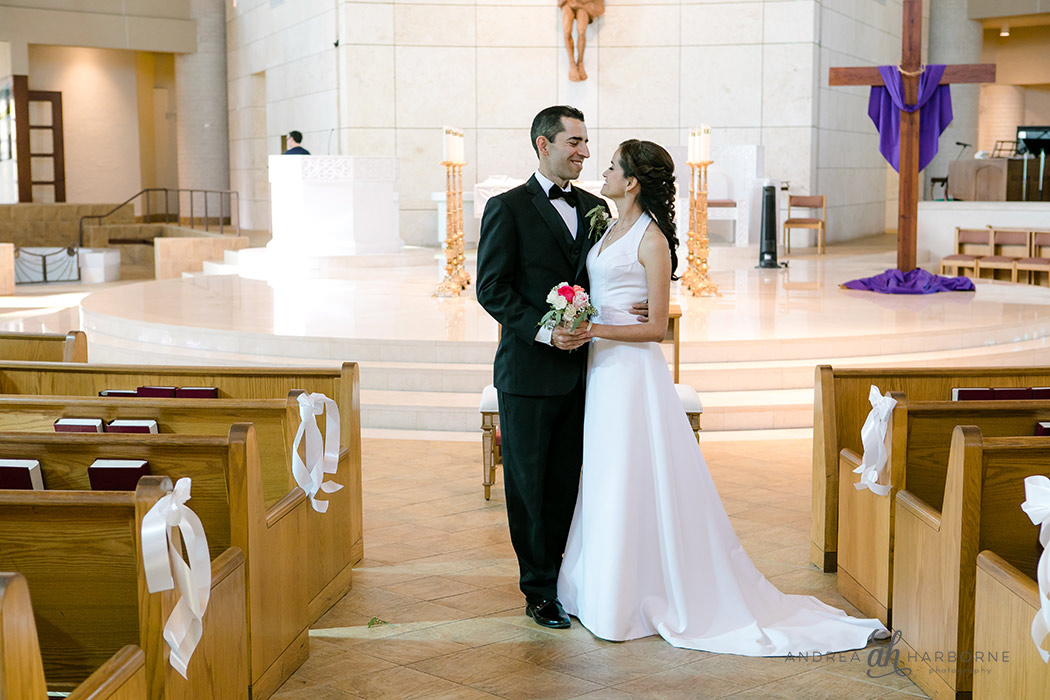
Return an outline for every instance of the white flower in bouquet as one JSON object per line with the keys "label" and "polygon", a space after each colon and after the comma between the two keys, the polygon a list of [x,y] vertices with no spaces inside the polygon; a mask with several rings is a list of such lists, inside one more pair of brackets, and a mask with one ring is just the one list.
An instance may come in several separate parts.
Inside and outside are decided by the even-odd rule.
{"label": "white flower in bouquet", "polygon": [[560,311],[564,311],[569,305],[567,301],[564,297],[559,295],[555,299],[552,303],[552,305],[556,310]]}

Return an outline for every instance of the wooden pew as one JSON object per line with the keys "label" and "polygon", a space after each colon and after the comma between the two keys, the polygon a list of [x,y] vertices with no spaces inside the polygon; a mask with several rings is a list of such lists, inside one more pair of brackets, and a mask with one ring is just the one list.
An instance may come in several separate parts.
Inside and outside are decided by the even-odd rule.
{"label": "wooden pew", "polygon": [[[300,391],[291,391],[285,399],[126,399],[103,397],[0,396],[0,432],[52,432],[55,420],[66,417],[117,419],[155,419],[162,433],[226,436],[234,422],[250,422],[255,425],[262,477],[264,504],[268,509],[284,498],[295,484],[291,475],[292,447],[299,420],[297,397]],[[308,598],[307,612],[308,622],[313,623],[349,591],[352,582],[353,550],[351,544],[354,511],[349,506],[345,488],[334,494],[321,496],[325,500],[336,500],[326,513],[318,513],[311,508],[307,508],[305,541],[318,545],[310,547],[302,575]],[[339,484],[339,476],[348,474],[349,451],[344,448],[341,452],[339,472],[334,479]]]}
{"label": "wooden pew", "polygon": [[[24,576],[16,573],[0,573],[0,700],[44,700],[47,696],[44,672],[28,588]],[[85,700],[146,700],[145,658],[141,649],[133,645],[127,645],[105,662],[70,694],[69,698]]]}
{"label": "wooden pew", "polygon": [[974,659],[974,700],[992,700],[998,698],[1009,698],[1013,700],[1044,700],[1050,696],[1050,666],[1040,658],[1030,634],[1032,620],[1039,608],[1038,589],[1036,581],[992,551],[982,551],[977,560],[974,644],[975,654],[982,651],[982,656]]}
{"label": "wooden pew", "polygon": [[62,362],[71,362],[86,363],[88,359],[86,334],[82,331],[72,331],[66,334],[8,332],[0,334],[0,357],[5,361]]}
{"label": "wooden pew", "polygon": [[1050,475],[1050,437],[984,438],[975,426],[957,426],[953,432],[942,508],[936,508],[908,488],[897,493],[894,581],[894,627],[900,634],[902,664],[914,670],[909,677],[932,698],[969,698],[973,687],[974,626],[977,558],[980,549],[992,549],[1028,576],[1034,576],[1039,555],[1038,532],[1020,506],[1025,501],[1024,478],[1036,474]]}
{"label": "wooden pew", "polygon": [[7,458],[31,458],[39,460],[46,493],[68,493],[91,489],[86,468],[96,459],[147,459],[152,473],[172,478],[192,477],[191,507],[202,520],[213,559],[232,546],[243,552],[245,561],[245,591],[252,699],[269,698],[306,659],[308,654],[308,628],[306,592],[301,580],[304,572],[305,517],[310,505],[301,489],[293,486],[277,504],[267,509],[263,502],[261,472],[254,425],[238,423],[230,427],[228,437],[172,435],[0,433],[0,453]]}
{"label": "wooden pew", "polygon": [[955,425],[976,425],[986,437],[1033,436],[1037,422],[1050,420],[1050,401],[912,401],[904,392],[890,392],[897,403],[890,422],[890,460],[886,468],[892,488],[889,496],[881,496],[853,487],[860,477],[851,472],[861,464],[861,456],[850,448],[843,448],[839,456],[839,498],[838,591],[867,616],[877,617],[888,626],[892,626],[894,524],[895,518],[895,494],[905,487],[938,510],[942,505],[952,436]]}
{"label": "wooden pew", "polygon": [[[324,539],[318,546],[337,548],[349,545],[351,563],[359,564],[363,555],[361,484],[360,403],[359,369],[356,363],[345,362],[339,369],[253,367],[177,367],[157,366],[2,362],[0,366],[0,394],[94,396],[104,389],[133,389],[145,385],[172,386],[216,386],[222,399],[285,399],[292,390],[323,393],[337,402],[340,410],[341,443],[348,451],[348,460],[340,463],[339,472],[333,480],[345,487],[339,491],[326,496],[332,508],[351,513],[351,530],[349,535],[341,534],[335,539]],[[350,572],[345,571],[345,579],[336,585],[349,585]]]}
{"label": "wooden pew", "polygon": [[827,364],[815,367],[811,545],[811,561],[825,572],[834,572],[837,567],[838,520],[839,510],[839,453],[844,448],[849,448],[858,454],[862,453],[860,430],[871,407],[868,401],[869,388],[873,383],[884,393],[888,391],[904,392],[912,401],[941,401],[951,399],[951,388],[966,386],[991,387],[1017,387],[1050,386],[1050,367],[940,368],[904,368],[834,369]]}
{"label": "wooden pew", "polygon": [[232,547],[213,559],[210,601],[203,622],[204,634],[188,666],[188,681],[168,665],[169,650],[162,636],[164,624],[178,599],[174,590],[148,594],[141,558],[141,520],[150,508],[173,487],[169,478],[152,476],[141,479],[136,492],[62,492],[0,491],[0,569],[17,571],[25,577],[31,594],[45,673],[50,690],[67,691],[82,683],[123,647],[136,644],[144,651],[146,684],[149,700],[189,700],[196,698],[248,699],[249,695],[244,556],[240,550]]}

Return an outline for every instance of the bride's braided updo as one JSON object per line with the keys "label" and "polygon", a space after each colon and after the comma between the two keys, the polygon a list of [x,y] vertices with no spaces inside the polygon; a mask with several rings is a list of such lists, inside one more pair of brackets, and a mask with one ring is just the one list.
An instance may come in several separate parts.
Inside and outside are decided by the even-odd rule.
{"label": "bride's braided updo", "polygon": [[631,139],[619,144],[620,165],[624,172],[624,177],[635,177],[641,186],[638,202],[642,210],[654,220],[667,240],[670,249],[672,280],[679,279],[674,273],[678,264],[677,252],[678,240],[676,233],[675,214],[675,200],[676,194],[673,159],[664,148],[653,142]]}

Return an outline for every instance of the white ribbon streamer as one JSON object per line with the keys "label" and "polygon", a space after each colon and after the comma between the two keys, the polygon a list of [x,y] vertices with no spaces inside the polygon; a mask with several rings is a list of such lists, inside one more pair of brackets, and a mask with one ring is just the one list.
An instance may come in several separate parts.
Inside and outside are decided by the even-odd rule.
{"label": "white ribbon streamer", "polygon": [[[202,619],[208,604],[211,582],[211,562],[208,545],[200,519],[185,503],[190,498],[191,478],[180,478],[173,490],[157,501],[144,517],[142,523],[142,554],[148,590],[153,593],[176,588],[179,598],[164,627],[163,636],[170,648],[169,662],[185,679],[188,665],[203,632]],[[189,560],[189,564],[183,559],[181,551],[173,545],[169,533],[174,526],[179,529]]]}
{"label": "white ribbon streamer", "polygon": [[1050,632],[1050,556],[1047,549],[1050,544],[1050,479],[1041,475],[1025,477],[1025,488],[1026,500],[1021,507],[1033,523],[1041,526],[1039,540],[1044,548],[1037,566],[1037,577],[1040,606],[1033,619],[1031,626],[1031,636],[1044,663],[1050,661],[1050,653],[1041,645]]}
{"label": "white ribbon streamer", "polygon": [[[302,393],[298,397],[300,412],[300,423],[293,444],[293,459],[292,470],[294,479],[307,495],[315,512],[326,513],[329,503],[315,498],[319,490],[330,495],[344,486],[331,481],[324,481],[324,474],[337,474],[340,445],[340,414],[336,402],[321,393]],[[323,440],[315,417],[325,413],[326,423],[325,434]],[[305,462],[299,455],[299,447],[305,436]]]}
{"label": "white ribbon streamer", "polygon": [[861,475],[860,480],[853,485],[859,490],[868,489],[878,495],[887,496],[892,488],[891,484],[878,484],[888,459],[888,455],[885,444],[885,440],[889,424],[889,419],[897,402],[889,396],[883,396],[879,388],[872,384],[869,391],[869,401],[872,407],[861,429],[861,438],[864,451],[861,465],[852,472]]}

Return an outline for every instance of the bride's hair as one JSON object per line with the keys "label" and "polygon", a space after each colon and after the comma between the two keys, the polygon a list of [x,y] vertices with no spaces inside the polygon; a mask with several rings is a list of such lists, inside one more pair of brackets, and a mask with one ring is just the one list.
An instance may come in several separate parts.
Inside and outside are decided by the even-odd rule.
{"label": "bride's hair", "polygon": [[653,142],[631,139],[621,143],[619,147],[619,160],[625,176],[637,178],[640,185],[639,205],[643,211],[652,217],[667,240],[670,249],[672,280],[679,279],[674,273],[678,263],[677,251],[678,243],[675,220],[675,199],[676,195],[673,159],[664,148]]}

